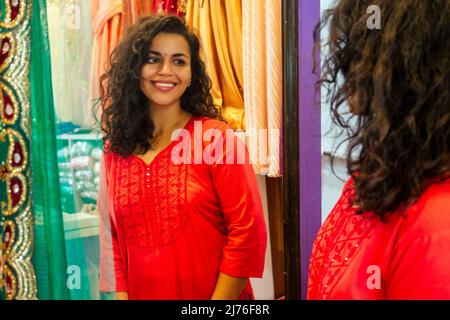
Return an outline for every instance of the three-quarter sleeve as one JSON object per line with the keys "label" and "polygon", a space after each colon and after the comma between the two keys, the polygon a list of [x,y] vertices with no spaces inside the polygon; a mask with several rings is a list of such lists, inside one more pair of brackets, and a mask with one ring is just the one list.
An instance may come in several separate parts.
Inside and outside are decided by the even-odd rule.
{"label": "three-quarter sleeve", "polygon": [[126,275],[121,253],[115,221],[108,205],[108,174],[109,170],[106,169],[105,155],[103,154],[100,165],[100,173],[98,199],[97,207],[99,215],[100,223],[100,292],[121,292],[128,291]]}
{"label": "three-quarter sleeve", "polygon": [[219,200],[227,232],[220,269],[222,273],[232,276],[245,278],[250,277],[262,278],[267,242],[267,234],[262,205],[256,178],[253,168],[250,163],[247,149],[243,141],[227,126],[223,124],[216,128],[216,133],[220,132],[222,137],[214,136],[211,145],[222,145],[221,149],[216,149],[215,157],[216,161],[210,165],[214,189]]}

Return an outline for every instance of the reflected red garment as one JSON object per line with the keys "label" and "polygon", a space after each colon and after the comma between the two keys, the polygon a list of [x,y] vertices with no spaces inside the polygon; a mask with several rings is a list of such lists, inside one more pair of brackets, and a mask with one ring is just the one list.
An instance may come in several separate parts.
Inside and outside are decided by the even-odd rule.
{"label": "reflected red garment", "polygon": [[[105,153],[105,172],[108,186],[107,195],[107,206],[99,201],[99,211],[109,211],[107,217],[103,214],[101,226],[101,266],[100,279],[101,291],[128,291],[129,299],[210,299],[220,272],[237,277],[262,277],[267,239],[266,230],[261,202],[255,175],[248,161],[244,164],[175,164],[170,157],[179,144],[175,141],[157,155],[150,165],[145,164],[141,159],[135,156],[124,158],[114,153]],[[184,128],[193,138],[194,127],[202,126],[201,134],[210,128],[223,132],[230,127],[217,120],[193,117]],[[253,299],[252,287],[248,284],[240,299]],[[193,161],[194,139],[189,142]],[[209,144],[200,142],[201,152]],[[234,142],[239,143],[239,139],[234,135]],[[226,138],[219,143],[226,144]]]}
{"label": "reflected red garment", "polygon": [[314,243],[310,264],[307,299],[450,299],[450,260],[447,255],[450,250],[450,180],[433,184],[429,186],[415,204],[411,205],[403,214],[394,213],[385,224],[371,213],[356,215],[356,209],[349,206],[350,200],[354,194],[352,187],[352,180],[348,181],[341,197],[319,231]]}

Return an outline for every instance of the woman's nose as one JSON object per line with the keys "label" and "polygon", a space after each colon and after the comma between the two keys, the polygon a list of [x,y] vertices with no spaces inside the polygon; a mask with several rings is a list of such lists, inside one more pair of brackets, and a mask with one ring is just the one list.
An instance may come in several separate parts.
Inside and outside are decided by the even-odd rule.
{"label": "woman's nose", "polygon": [[170,66],[170,61],[166,61],[162,63],[160,68],[159,70],[159,74],[172,74],[171,65]]}

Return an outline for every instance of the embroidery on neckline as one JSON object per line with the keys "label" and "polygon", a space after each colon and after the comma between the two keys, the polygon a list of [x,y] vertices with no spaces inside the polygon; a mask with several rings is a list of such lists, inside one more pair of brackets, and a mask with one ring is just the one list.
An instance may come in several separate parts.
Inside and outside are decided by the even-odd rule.
{"label": "embroidery on neckline", "polygon": [[114,199],[114,206],[119,222],[123,228],[127,241],[140,247],[159,247],[174,241],[182,233],[189,217],[189,212],[185,209],[186,197],[186,165],[174,165],[166,153],[148,167],[143,166],[128,158],[118,158],[116,173],[116,195]]}

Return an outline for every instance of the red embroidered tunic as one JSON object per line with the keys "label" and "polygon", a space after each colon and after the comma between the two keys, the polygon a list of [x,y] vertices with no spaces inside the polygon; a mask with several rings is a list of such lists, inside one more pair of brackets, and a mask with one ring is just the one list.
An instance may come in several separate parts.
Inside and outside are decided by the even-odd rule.
{"label": "red embroidered tunic", "polygon": [[[136,156],[124,158],[117,154],[106,152],[104,158],[107,189],[100,187],[98,208],[102,213],[101,234],[101,264],[100,279],[101,291],[127,291],[130,299],[210,299],[220,271],[231,276],[240,277],[262,277],[267,237],[262,207],[255,175],[250,162],[232,164],[206,163],[194,164],[194,138],[189,143],[192,163],[174,163],[172,155],[174,149],[180,146],[177,139],[160,152],[149,165]],[[234,135],[235,148],[225,149],[227,139],[225,130],[230,128],[218,120],[194,117],[186,124],[184,132],[194,137],[194,127],[200,124],[203,131],[214,129],[223,133],[223,158],[243,143]],[[245,299],[254,297],[249,283],[240,298]],[[201,152],[209,143],[201,142]]]}
{"label": "red embroidered tunic", "polygon": [[385,224],[371,213],[356,215],[356,209],[350,206],[350,200],[354,194],[352,188],[352,179],[346,185],[341,197],[319,231],[314,244],[310,264],[308,291],[308,299],[450,299],[450,260],[448,256],[450,249],[450,180],[430,185],[416,203],[408,208],[403,215],[394,213]]}

